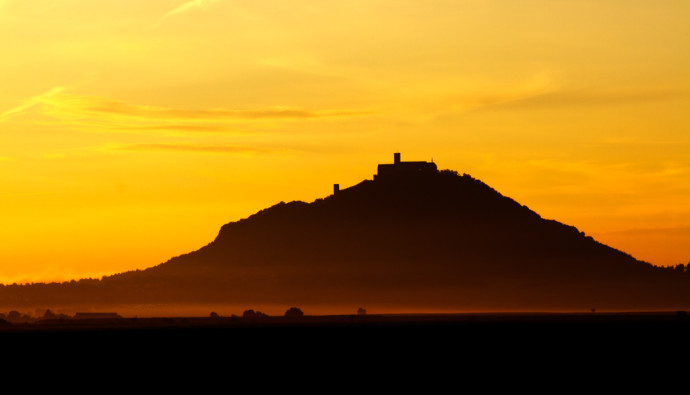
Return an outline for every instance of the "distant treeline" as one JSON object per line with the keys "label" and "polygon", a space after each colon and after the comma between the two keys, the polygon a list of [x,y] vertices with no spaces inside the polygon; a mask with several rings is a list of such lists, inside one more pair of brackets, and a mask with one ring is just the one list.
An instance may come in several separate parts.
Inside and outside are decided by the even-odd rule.
{"label": "distant treeline", "polygon": [[690,263],[689,261],[687,265],[680,263],[676,265],[661,266],[660,268],[662,269],[675,271],[677,272],[681,272],[690,273]]}
{"label": "distant treeline", "polygon": [[[23,313],[17,310],[13,310],[6,313],[0,313],[0,326],[4,323],[10,323],[14,324],[21,323],[33,323],[41,321],[56,320],[62,321],[66,320],[79,319],[99,320],[106,319],[119,319],[123,318],[117,313],[91,312],[78,312],[72,315],[61,313],[55,313],[50,309],[45,309],[37,308],[34,313],[28,312]],[[248,309],[242,313],[241,318],[248,320],[253,320],[267,318],[270,316],[258,310]],[[299,318],[305,315],[299,307],[290,307],[283,315],[287,318]],[[208,316],[210,318],[222,318],[217,312],[211,312]],[[364,315],[367,313],[361,308],[357,315]],[[230,318],[240,319],[239,315],[231,314]]]}
{"label": "distant treeline", "polygon": [[57,314],[53,312],[49,309],[36,309],[33,314],[29,312],[22,313],[16,310],[13,310],[6,313],[0,313],[0,319],[5,321],[15,323],[30,322],[34,322],[39,320],[52,319],[65,319],[73,317],[65,314]]}

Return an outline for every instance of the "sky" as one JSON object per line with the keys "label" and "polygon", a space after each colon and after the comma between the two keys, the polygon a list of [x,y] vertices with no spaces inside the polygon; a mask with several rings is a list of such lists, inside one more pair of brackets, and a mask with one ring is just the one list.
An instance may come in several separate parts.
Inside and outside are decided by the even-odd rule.
{"label": "sky", "polygon": [[391,163],[395,151],[405,160],[433,160],[439,167],[469,174],[547,218],[569,224],[600,241],[658,266],[690,262],[690,23],[690,2],[683,0],[347,0],[0,0],[0,283],[62,281],[147,268],[212,242],[221,226],[282,201],[310,201],[329,195],[335,182],[346,188],[374,175],[377,163]]}

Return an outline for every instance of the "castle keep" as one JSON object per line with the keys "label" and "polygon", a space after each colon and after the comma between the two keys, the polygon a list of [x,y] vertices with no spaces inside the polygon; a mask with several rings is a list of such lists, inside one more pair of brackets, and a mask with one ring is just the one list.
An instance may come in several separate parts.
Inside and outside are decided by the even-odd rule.
{"label": "castle keep", "polygon": [[377,173],[374,177],[374,180],[392,177],[406,177],[425,174],[433,173],[437,171],[437,167],[435,163],[431,162],[419,161],[401,162],[401,153],[394,153],[394,164],[378,164]]}
{"label": "castle keep", "polygon": [[[378,164],[377,173],[373,177],[374,180],[383,180],[401,178],[407,178],[432,174],[437,172],[437,165],[433,162],[417,161],[401,162],[401,153],[394,153],[394,162],[391,164]],[[340,193],[340,184],[333,184],[333,195]]]}

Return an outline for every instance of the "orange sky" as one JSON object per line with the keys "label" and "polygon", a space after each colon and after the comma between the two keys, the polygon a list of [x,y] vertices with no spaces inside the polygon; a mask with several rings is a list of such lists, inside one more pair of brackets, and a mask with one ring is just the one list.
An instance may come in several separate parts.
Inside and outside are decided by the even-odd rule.
{"label": "orange sky", "polygon": [[0,0],[0,241],[0,282],[65,280],[149,267],[209,243],[224,223],[237,220],[280,201],[311,200],[330,194],[333,182],[345,188],[373,175],[377,163],[392,161],[392,152],[401,152],[404,160],[433,160],[441,167],[468,173],[543,215],[577,227],[598,240],[659,265],[690,262],[690,23],[690,2],[679,0],[526,0],[430,0],[425,2],[402,0],[146,0]]}

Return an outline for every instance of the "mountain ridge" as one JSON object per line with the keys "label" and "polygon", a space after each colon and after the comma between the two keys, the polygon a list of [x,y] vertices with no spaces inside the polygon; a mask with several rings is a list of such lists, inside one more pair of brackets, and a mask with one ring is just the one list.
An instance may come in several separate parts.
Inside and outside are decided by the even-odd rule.
{"label": "mountain ridge", "polygon": [[425,309],[537,310],[606,308],[615,309],[674,308],[690,305],[690,275],[659,269],[624,252],[598,242],[572,226],[547,219],[471,176],[450,170],[438,170],[420,162],[400,162],[397,156],[396,163],[411,164],[399,168],[389,165],[372,180],[367,180],[310,203],[299,201],[281,202],[242,219],[223,225],[214,240],[201,248],[150,268],[107,276],[88,284],[54,287],[42,295],[24,288],[12,296],[7,287],[0,288],[0,303],[12,298],[16,303],[63,302],[83,298],[105,303],[233,303],[259,305],[269,303],[355,305]]}

